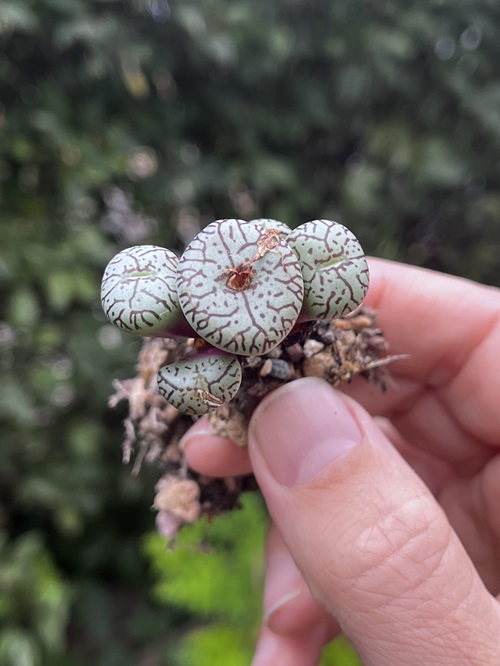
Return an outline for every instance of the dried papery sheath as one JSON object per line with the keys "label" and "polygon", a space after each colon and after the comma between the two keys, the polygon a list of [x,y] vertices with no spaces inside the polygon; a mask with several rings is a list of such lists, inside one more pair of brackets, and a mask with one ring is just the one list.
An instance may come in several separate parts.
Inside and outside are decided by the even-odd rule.
{"label": "dried papery sheath", "polygon": [[197,334],[216,347],[238,355],[264,354],[278,345],[293,328],[302,306],[304,289],[301,269],[296,256],[277,230],[269,229],[237,219],[224,219],[211,223],[191,242],[180,259],[177,271],[177,290],[180,304],[187,320]]}
{"label": "dried papery sheath", "polygon": [[159,390],[166,400],[180,411],[189,415],[202,415],[219,407],[232,399],[236,394],[241,384],[242,374],[241,366],[237,358],[215,352],[208,355],[178,361],[165,366],[160,369],[157,377]]}
{"label": "dried papery sheath", "polygon": [[333,221],[318,219],[299,226],[288,235],[286,242],[295,252],[300,262],[304,283],[304,306],[300,316],[300,321],[341,317],[355,310],[362,302],[367,292],[369,281],[368,267],[364,253],[359,242],[352,232],[342,225]]}
{"label": "dried papery sheath", "polygon": [[266,218],[259,218],[248,221],[248,223],[257,225],[264,229],[269,230],[277,230],[284,239],[291,233],[291,228],[283,222],[274,219]]}
{"label": "dried papery sheath", "polygon": [[101,288],[101,298],[103,310],[110,321],[122,330],[142,336],[155,335],[165,331],[176,332],[174,328],[179,327],[180,333],[190,335],[190,331],[180,309],[176,291],[176,271],[179,259],[171,250],[152,245],[144,245],[127,248],[116,255],[108,264],[104,273]]}

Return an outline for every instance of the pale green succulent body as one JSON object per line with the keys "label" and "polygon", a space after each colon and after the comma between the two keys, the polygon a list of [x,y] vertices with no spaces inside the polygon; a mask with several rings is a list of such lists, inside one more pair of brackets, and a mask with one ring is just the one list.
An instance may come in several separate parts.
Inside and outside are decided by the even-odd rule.
{"label": "pale green succulent body", "polygon": [[237,358],[221,354],[213,354],[209,356],[187,359],[164,366],[158,373],[158,384],[160,392],[167,401],[185,413],[193,415],[201,415],[231,400],[236,394],[240,386],[242,377],[241,366]]}
{"label": "pale green succulent body", "polygon": [[266,353],[279,344],[291,330],[296,322],[303,303],[304,287],[299,263],[294,252],[281,238],[277,238],[274,247],[248,267],[252,274],[244,288],[238,289],[230,287],[230,277],[242,263],[249,262],[258,252],[258,241],[263,238],[262,228],[255,224],[242,224],[237,220],[228,219],[211,223],[192,241],[181,257],[177,272],[177,293],[184,315],[193,329],[211,345],[231,353],[246,356]]}
{"label": "pale green succulent body", "polygon": [[287,242],[297,255],[301,267],[304,284],[304,301],[301,319],[325,319],[341,317],[356,309],[363,300],[368,287],[369,275],[366,258],[359,242],[352,232],[342,225],[327,220],[317,219],[306,223],[298,227],[288,235]]}
{"label": "pale green succulent body", "polygon": [[139,335],[154,335],[174,326],[182,315],[175,287],[179,258],[168,249],[152,245],[144,245],[125,249],[115,256],[106,267],[101,286],[101,299],[104,312],[110,321],[122,330]]}

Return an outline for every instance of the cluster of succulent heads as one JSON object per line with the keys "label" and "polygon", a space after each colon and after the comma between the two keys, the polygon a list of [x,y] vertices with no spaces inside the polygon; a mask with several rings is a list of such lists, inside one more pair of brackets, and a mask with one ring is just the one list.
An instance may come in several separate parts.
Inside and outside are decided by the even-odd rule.
{"label": "cluster of succulent heads", "polygon": [[124,331],[141,336],[173,337],[182,336],[199,340],[187,358],[165,365],[158,373],[159,390],[169,403],[187,414],[200,415],[217,408],[234,398],[242,381],[241,357],[266,354],[291,337],[298,327],[312,321],[342,317],[354,311],[363,301],[369,282],[368,266],[362,248],[353,233],[340,223],[322,219],[310,221],[292,230],[284,223],[270,219],[220,219],[206,226],[189,244],[180,258],[169,249],[152,245],[135,246],[122,250],[108,263],[102,280],[101,297],[103,309],[109,321]]}

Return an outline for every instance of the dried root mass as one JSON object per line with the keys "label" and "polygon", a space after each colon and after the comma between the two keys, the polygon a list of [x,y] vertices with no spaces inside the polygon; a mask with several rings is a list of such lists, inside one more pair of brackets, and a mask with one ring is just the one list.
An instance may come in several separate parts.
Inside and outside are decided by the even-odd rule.
{"label": "dried root mass", "polygon": [[[238,506],[238,498],[243,491],[257,488],[253,476],[223,479],[203,477],[187,467],[179,442],[195,419],[180,412],[159,394],[156,377],[160,367],[185,358],[199,343],[199,339],[147,338],[140,353],[136,376],[127,380],[114,382],[115,392],[108,403],[113,407],[122,400],[128,400],[128,415],[125,420],[125,439],[123,445],[123,460],[129,464],[134,457],[133,471],[138,474],[143,461],[156,465],[160,474],[154,506],[158,512],[157,525],[165,537],[172,537],[183,524],[196,521],[203,514],[213,516]],[[377,328],[375,311],[364,307],[355,314],[335,320],[310,322],[297,326],[281,344],[264,355],[240,357],[243,373],[241,386],[235,398],[209,414],[208,418],[215,433],[232,438],[240,446],[246,446],[247,424],[255,408],[265,395],[287,382],[306,376],[322,377],[334,387],[349,381],[358,374],[385,390],[390,380],[388,365],[401,357],[388,355],[388,347],[381,330]]]}

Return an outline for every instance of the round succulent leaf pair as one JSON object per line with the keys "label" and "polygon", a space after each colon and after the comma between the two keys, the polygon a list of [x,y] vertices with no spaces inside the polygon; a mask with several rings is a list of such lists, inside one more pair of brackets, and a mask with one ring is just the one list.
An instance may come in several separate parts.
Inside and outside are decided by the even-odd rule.
{"label": "round succulent leaf pair", "polygon": [[171,250],[153,245],[145,245],[131,247],[123,250],[113,257],[106,267],[101,284],[101,300],[103,309],[110,322],[124,331],[144,336],[154,335],[175,327],[182,315],[177,296],[176,286],[178,258]]}
{"label": "round succulent leaf pair", "polygon": [[254,355],[266,353],[278,345],[293,328],[301,311],[304,294],[304,287],[300,265],[296,255],[278,231],[263,224],[235,219],[225,219],[211,223],[196,236],[183,253],[177,269],[177,291],[180,305],[188,322],[197,333],[213,346],[238,355]]}
{"label": "round succulent leaf pair", "polygon": [[369,272],[367,262],[360,243],[352,232],[341,224],[323,219],[316,219],[301,225],[288,235],[286,241],[293,250],[298,258],[301,267],[304,284],[304,301],[300,319],[303,321],[321,319],[329,319],[341,317],[353,311],[362,303],[369,285]]}
{"label": "round succulent leaf pair", "polygon": [[184,413],[191,415],[201,415],[219,407],[234,398],[240,386],[242,378],[242,370],[238,358],[214,351],[206,356],[195,357],[172,363],[161,368],[157,376],[159,390],[168,402]]}

